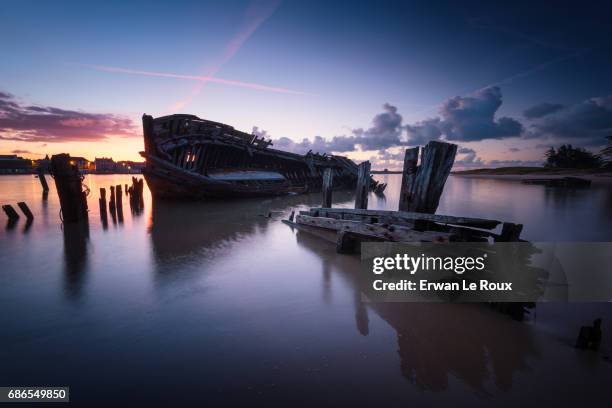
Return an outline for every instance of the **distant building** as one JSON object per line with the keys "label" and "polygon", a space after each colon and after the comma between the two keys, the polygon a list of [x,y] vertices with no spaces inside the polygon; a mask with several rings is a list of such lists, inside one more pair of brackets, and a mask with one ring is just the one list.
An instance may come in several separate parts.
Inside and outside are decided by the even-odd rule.
{"label": "distant building", "polygon": [[32,160],[27,159],[20,157],[16,155],[0,155],[0,173],[4,174],[21,173],[31,173],[33,170],[33,164]]}
{"label": "distant building", "polygon": [[123,161],[117,161],[116,171],[122,173],[141,173],[143,168],[145,167],[145,162]]}
{"label": "distant building", "polygon": [[112,158],[107,158],[103,157],[101,158],[95,158],[94,163],[96,173],[114,173],[116,170],[117,165]]}
{"label": "distant building", "polygon": [[82,172],[87,172],[92,170],[95,169],[94,165],[88,160],[83,157],[72,157],[71,155],[70,159],[70,163],[77,166],[78,169]]}

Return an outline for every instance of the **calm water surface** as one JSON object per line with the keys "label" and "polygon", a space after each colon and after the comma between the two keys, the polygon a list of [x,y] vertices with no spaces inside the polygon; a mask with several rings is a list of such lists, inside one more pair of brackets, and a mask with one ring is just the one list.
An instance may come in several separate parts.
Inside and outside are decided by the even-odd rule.
{"label": "calm water surface", "polygon": [[[535,403],[609,401],[608,387],[612,382],[612,364],[602,356],[612,351],[612,307],[607,304],[540,305],[530,322],[518,323],[478,305],[411,304],[364,304],[360,300],[356,275],[359,257],[336,254],[334,246],[280,223],[292,209],[319,205],[319,194],[267,199],[189,203],[152,201],[145,186],[145,211],[134,215],[125,204],[123,224],[101,225],[97,202],[99,187],[129,183],[129,175],[90,175],[84,180],[91,190],[89,228],[61,227],[59,205],[52,179],[48,199],[43,201],[39,181],[32,176],[0,176],[0,204],[26,201],[37,218],[28,227],[22,218],[15,226],[0,227],[0,385],[70,385],[73,402],[96,396],[100,402],[118,402],[128,397],[148,402],[168,401],[298,405],[339,403],[357,406],[378,403],[396,406],[442,403],[454,406],[516,406],[526,398]],[[438,213],[499,219],[526,224],[523,237],[536,241],[612,241],[612,188],[603,186],[582,190],[553,189],[507,181],[450,177]],[[597,317],[604,317],[603,354],[577,352],[571,347],[579,326]],[[377,176],[390,184],[385,198],[370,196],[370,208],[397,209],[400,175]],[[352,206],[353,198],[350,193],[335,193],[334,206]]]}

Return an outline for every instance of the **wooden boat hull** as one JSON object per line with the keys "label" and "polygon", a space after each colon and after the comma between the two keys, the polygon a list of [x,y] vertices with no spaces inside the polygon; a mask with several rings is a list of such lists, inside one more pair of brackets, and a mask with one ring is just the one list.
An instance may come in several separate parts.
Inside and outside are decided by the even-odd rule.
{"label": "wooden boat hull", "polygon": [[[143,173],[153,195],[162,198],[191,199],[204,199],[208,198],[272,196],[321,191],[323,172],[328,168],[332,171],[334,188],[355,188],[357,180],[357,165],[346,157],[308,152],[304,155],[272,149],[270,141],[239,131],[228,125],[201,119],[193,115],[173,115],[157,118],[143,115],[143,127],[145,151],[140,154],[147,160]],[[371,178],[371,189],[381,192],[385,185],[380,185]]]}
{"label": "wooden boat hull", "polygon": [[294,193],[305,193],[306,189],[293,187],[287,184],[271,188],[264,186],[246,186],[242,188],[233,183],[219,181],[197,174],[181,171],[173,166],[161,162],[156,166],[143,169],[143,175],[148,185],[155,197],[162,198],[194,200],[203,199],[216,199],[228,197],[233,198],[284,195]]}

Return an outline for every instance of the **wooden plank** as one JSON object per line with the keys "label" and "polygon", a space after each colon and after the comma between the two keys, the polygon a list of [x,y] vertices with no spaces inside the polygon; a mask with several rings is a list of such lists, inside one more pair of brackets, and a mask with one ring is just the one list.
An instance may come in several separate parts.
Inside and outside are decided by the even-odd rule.
{"label": "wooden plank", "polygon": [[416,175],[419,150],[419,147],[408,149],[405,150],[404,165],[403,169],[399,203],[399,211],[408,211],[412,198],[412,193],[413,185]]}
{"label": "wooden plank", "polygon": [[410,204],[407,209],[414,212],[431,213],[435,213],[445,184],[455,159],[457,145],[443,142],[434,141],[430,141],[423,149],[421,164],[417,170],[413,185]]}
{"label": "wooden plank", "polygon": [[371,178],[370,173],[371,165],[369,161],[365,161],[358,165],[358,172],[356,192],[355,209],[367,209],[368,202],[369,186]]}
{"label": "wooden plank", "polygon": [[295,222],[299,224],[331,230],[346,232],[361,236],[388,241],[401,242],[418,242],[422,241],[429,242],[448,242],[450,238],[451,234],[442,232],[416,231],[407,227],[396,225],[368,224],[357,221],[345,220],[341,220],[324,217],[315,217],[304,215],[298,215]]}
{"label": "wooden plank", "polygon": [[323,177],[322,196],[322,207],[327,208],[331,208],[332,204],[332,195],[333,175],[332,168],[329,167],[325,169]]}
{"label": "wooden plank", "polygon": [[443,215],[424,213],[400,211],[378,210],[370,210],[343,208],[312,208],[308,211],[301,211],[300,214],[309,215],[313,215],[325,213],[326,214],[334,212],[337,213],[363,216],[396,217],[400,219],[411,220],[422,220],[435,222],[445,224],[449,224],[476,227],[474,228],[492,229],[501,224],[501,221],[466,217],[462,217]]}

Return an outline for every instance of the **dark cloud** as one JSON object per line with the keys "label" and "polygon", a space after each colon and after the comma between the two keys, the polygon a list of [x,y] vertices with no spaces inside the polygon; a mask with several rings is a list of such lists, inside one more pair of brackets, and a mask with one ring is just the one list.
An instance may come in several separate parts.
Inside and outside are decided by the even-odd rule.
{"label": "dark cloud", "polygon": [[520,136],[523,131],[523,125],[514,119],[507,117],[495,119],[495,115],[502,103],[502,95],[499,87],[489,87],[480,90],[467,97],[457,96],[444,102],[440,109],[441,121],[441,130],[447,141],[478,141],[486,139],[497,139]]}
{"label": "dark cloud", "polygon": [[11,153],[16,154],[32,154],[32,152],[28,150],[14,149],[16,150],[12,150]]}
{"label": "dark cloud", "polygon": [[401,139],[403,131],[402,123],[403,119],[395,106],[385,103],[383,107],[384,112],[376,115],[373,120],[373,126],[366,130],[360,129],[353,130],[354,143],[360,145],[362,150],[373,150],[382,149],[405,144]]}
{"label": "dark cloud", "polygon": [[557,144],[561,141],[570,141],[583,146],[598,146],[606,144],[606,136],[612,135],[612,95],[601,97],[594,97],[574,105],[568,106],[554,113],[532,122],[527,133],[527,137],[534,138],[540,138],[554,140]]}
{"label": "dark cloud", "polygon": [[536,105],[524,110],[523,114],[525,118],[532,119],[539,118],[558,111],[564,108],[565,106],[561,104],[543,103],[539,103],[541,104]]}
{"label": "dark cloud", "polygon": [[512,148],[507,149],[511,152],[518,152],[522,150],[519,148],[512,147]]}
{"label": "dark cloud", "polygon": [[111,114],[99,114],[67,110],[46,106],[25,106],[19,103],[13,95],[5,92],[0,92],[0,139],[27,142],[53,142],[102,140],[110,136],[136,136],[136,129],[131,119]]}
{"label": "dark cloud", "polygon": [[405,127],[408,139],[408,144],[413,146],[426,144],[432,140],[437,140],[442,136],[441,126],[441,122],[439,118],[433,118],[418,122],[412,125],[406,125]]}
{"label": "dark cloud", "polygon": [[466,168],[470,167],[472,168],[485,166],[485,162],[479,157],[477,155],[476,151],[473,149],[465,147],[459,147],[457,151],[459,156],[454,163],[454,167],[462,168]]}
{"label": "dark cloud", "polygon": [[[347,135],[335,136],[330,139],[326,139],[320,136],[315,136],[312,140],[305,138],[300,142],[296,142],[286,137],[282,137],[273,141],[275,148],[299,153],[304,153],[310,150],[317,152],[349,152],[357,150],[358,146],[361,150],[377,150],[407,144],[402,139],[403,130],[402,117],[398,112],[396,107],[387,103],[382,106],[384,111],[373,118],[371,127],[367,129],[358,128],[353,130],[351,135]],[[254,127],[253,132],[263,137],[267,136],[266,132]]]}
{"label": "dark cloud", "polygon": [[466,141],[478,141],[488,139],[498,139],[521,136],[523,132],[523,125],[516,120],[508,117],[495,118],[496,113],[502,104],[502,94],[499,87],[489,87],[480,90],[468,96],[457,96],[446,100],[439,109],[440,117],[427,119],[405,127],[410,145],[420,145],[425,144],[431,140],[436,140],[440,139],[457,142]]}

